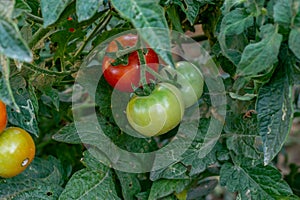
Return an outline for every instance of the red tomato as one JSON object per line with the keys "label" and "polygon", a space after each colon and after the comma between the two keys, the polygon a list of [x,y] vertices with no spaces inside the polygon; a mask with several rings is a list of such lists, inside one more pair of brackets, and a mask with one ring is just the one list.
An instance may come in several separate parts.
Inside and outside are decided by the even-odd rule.
{"label": "red tomato", "polygon": [[[121,64],[113,66],[115,59],[111,56],[107,54],[115,53],[120,50],[120,45],[124,49],[135,46],[138,40],[138,36],[133,34],[126,34],[128,35],[123,35],[110,42],[106,50],[106,54],[104,57],[102,64],[103,73],[106,80],[111,86],[121,91],[128,92],[133,92],[132,85],[136,87],[141,86],[140,81],[140,63],[137,50],[129,54],[127,64]],[[148,67],[152,68],[153,70],[157,72],[159,67],[159,59],[157,55],[153,49],[147,48],[144,54],[145,61]],[[150,73],[146,73],[146,79],[148,83],[154,78]]]}
{"label": "red tomato", "polygon": [[7,121],[7,117],[6,106],[1,100],[0,103],[0,135],[2,132],[6,127]]}

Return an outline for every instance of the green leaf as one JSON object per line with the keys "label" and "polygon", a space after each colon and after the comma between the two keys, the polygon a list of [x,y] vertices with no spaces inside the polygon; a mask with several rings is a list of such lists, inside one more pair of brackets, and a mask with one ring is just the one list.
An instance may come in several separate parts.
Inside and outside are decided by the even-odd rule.
{"label": "green leaf", "polygon": [[16,18],[20,16],[23,12],[31,12],[31,9],[29,5],[25,2],[23,1],[25,0],[16,0],[13,12],[12,14],[12,18]]}
{"label": "green leaf", "polygon": [[78,17],[78,20],[79,22],[84,21],[89,19],[95,15],[96,13],[103,4],[103,0],[88,0],[90,1],[82,0],[77,0],[76,3],[76,13]]}
{"label": "green leaf", "polygon": [[220,184],[227,187],[229,191],[234,192],[239,192],[241,196],[241,199],[266,199],[271,200],[284,199],[289,196],[292,196],[292,192],[287,183],[283,180],[281,175],[279,171],[275,168],[271,166],[255,165],[252,164],[252,160],[248,160],[244,158],[240,160],[238,164],[226,163],[222,165],[220,173]]}
{"label": "green leaf", "polygon": [[105,173],[87,169],[83,169],[76,172],[71,178],[67,184],[64,191],[62,193],[59,198],[60,200],[69,199],[104,199],[117,200],[121,199],[117,195],[113,181],[113,179],[110,170]]}
{"label": "green leaf", "polygon": [[0,3],[0,18],[9,19],[12,17],[13,9],[14,11],[15,0],[1,0]]}
{"label": "green leaf", "polygon": [[275,22],[279,23],[280,24],[285,26],[289,26],[291,23],[292,18],[293,16],[293,12],[292,8],[293,0],[278,0],[275,5],[274,8],[274,18]]}
{"label": "green leaf", "polygon": [[[220,147],[219,145],[215,145],[215,142],[218,138],[218,136],[214,136],[209,133],[209,131],[214,131],[209,129],[213,126],[209,126],[211,122],[212,118],[210,121],[210,119],[202,118],[199,122],[199,126],[198,132],[193,142],[190,146],[185,152],[182,156],[183,159],[181,161],[185,166],[189,166],[191,167],[189,175],[194,175],[203,172],[211,164],[216,162],[216,150]],[[209,140],[206,140],[206,136],[209,137]]]}
{"label": "green leaf", "polygon": [[218,184],[218,180],[211,177],[207,178],[209,179],[206,179],[199,181],[196,187],[189,188],[187,196],[187,199],[191,200],[202,199],[204,198],[211,193],[213,193],[214,190]]}
{"label": "green leaf", "polygon": [[238,65],[237,70],[237,74],[244,76],[257,76],[259,73],[270,70],[275,62],[277,62],[277,58],[279,51],[282,39],[282,35],[278,34],[274,26],[270,24],[268,24],[261,27],[261,34],[262,40],[254,44],[250,44],[244,49],[241,60]]}
{"label": "green leaf", "polygon": [[71,124],[68,124],[62,128],[55,134],[51,138],[57,141],[72,144],[80,144],[81,142],[81,140],[78,134],[74,123],[69,123]]}
{"label": "green leaf", "polygon": [[27,62],[31,62],[33,58],[33,56],[30,50],[27,45],[22,38],[22,37],[15,23],[8,21],[5,20],[0,17],[0,53],[5,55],[13,59],[18,59],[16,60]]}
{"label": "green leaf", "polygon": [[41,0],[41,10],[44,21],[44,25],[43,23],[44,28],[45,28],[54,23],[57,21],[64,10],[71,1],[72,0]]}
{"label": "green leaf", "polygon": [[189,177],[186,175],[187,169],[182,163],[176,163],[172,165],[171,165],[164,169],[165,168],[155,171],[151,171],[150,174],[150,179],[153,181],[155,181],[159,179],[186,179]]}
{"label": "green leaf", "polygon": [[124,200],[134,200],[136,195],[140,192],[141,192],[141,186],[138,179],[138,174],[135,174],[118,171],[117,170],[115,171],[120,182],[122,190],[122,192]]}
{"label": "green leaf", "polygon": [[289,133],[291,127],[293,114],[292,95],[292,89],[290,84],[288,72],[285,63],[281,63],[278,67],[279,68],[274,74],[270,81],[266,84],[260,88],[257,101],[256,109],[258,113],[259,127],[259,133],[262,137],[264,146],[264,163],[267,164],[275,157],[282,147]]}
{"label": "green leaf", "polygon": [[300,28],[296,29],[297,28],[293,28],[290,33],[289,36],[289,42],[288,40],[289,47],[294,54],[299,60],[300,58],[300,41],[299,43],[300,37]]}
{"label": "green leaf", "polygon": [[150,47],[154,49],[168,65],[174,65],[171,54],[170,33],[168,27],[167,22],[165,18],[163,8],[159,5],[158,0],[147,0],[143,1],[137,0],[112,0],[111,2],[116,10],[120,13],[120,15],[131,22],[137,30],[140,36],[148,43]]}
{"label": "green leaf", "polygon": [[83,156],[84,156],[82,160],[81,161],[88,169],[93,170],[101,171],[101,172],[105,173],[109,170],[108,166],[107,166],[99,161],[100,160],[96,159],[91,152],[91,148],[88,149],[90,150],[84,151]]}
{"label": "green leaf", "polygon": [[171,6],[166,9],[166,10],[168,17],[168,18],[171,22],[174,27],[174,31],[175,30],[182,33],[184,32],[181,25],[180,17],[177,10],[175,5],[171,5]]}
{"label": "green leaf", "polygon": [[193,25],[194,25],[197,15],[198,17],[200,7],[200,3],[198,1],[194,0],[184,0],[185,3],[187,8],[186,11],[187,18],[189,22]]}
{"label": "green leaf", "polygon": [[187,185],[192,181],[190,180],[186,180],[182,179],[176,180],[166,180],[162,179],[154,182],[151,188],[150,194],[148,200],[156,200],[167,196],[173,193],[174,192],[179,193],[184,190]]}
{"label": "green leaf", "polygon": [[7,110],[8,118],[9,122],[14,125],[20,127],[33,134],[38,137],[39,130],[34,108],[32,102],[30,98],[29,93],[26,87],[26,82],[24,78],[22,76],[18,75],[10,79],[13,93],[14,95],[15,100],[20,109],[20,111],[13,109],[9,109]]}
{"label": "green leaf", "polygon": [[46,87],[42,89],[43,94],[44,93],[41,98],[44,103],[47,104],[44,102],[49,102],[50,106],[52,107],[51,103],[52,104],[53,104],[57,111],[59,111],[59,104],[60,104],[58,91],[55,89],[51,87],[47,87],[46,85]]}
{"label": "green leaf", "polygon": [[0,179],[0,199],[49,199],[54,200],[58,198],[63,189],[61,186],[63,183],[64,170],[60,162],[55,158],[50,156],[47,161],[39,158],[35,158],[34,160],[26,170],[19,175],[9,179]]}
{"label": "green leaf", "polygon": [[248,13],[243,9],[236,9],[226,14],[222,20],[221,25],[220,34],[218,35],[218,39],[223,55],[229,59],[232,62],[237,65],[240,60],[240,56],[241,52],[244,47],[245,44],[244,40],[240,37],[234,36],[240,34],[244,32],[247,28],[253,25],[253,16]]}
{"label": "green leaf", "polygon": [[252,25],[253,25],[253,16],[248,13],[243,9],[235,9],[224,16],[221,23],[221,32],[222,32],[226,35],[235,35],[240,34],[245,30]]}
{"label": "green leaf", "polygon": [[252,116],[251,118],[244,118],[240,116],[236,116],[236,114],[228,112],[224,129],[224,131],[227,135],[226,140],[227,148],[233,152],[237,155],[240,155],[245,157],[254,159],[258,160],[262,160],[263,154],[263,148],[262,139],[258,132],[258,126],[256,116]]}
{"label": "green leaf", "polygon": [[227,14],[233,7],[238,5],[244,2],[244,0],[225,0],[222,7],[222,12],[223,14]]}

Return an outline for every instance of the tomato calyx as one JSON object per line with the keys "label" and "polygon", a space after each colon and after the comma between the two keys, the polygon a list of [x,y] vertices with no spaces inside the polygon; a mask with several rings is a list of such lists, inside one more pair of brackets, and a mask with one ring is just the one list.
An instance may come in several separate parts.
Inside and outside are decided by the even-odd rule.
{"label": "tomato calyx", "polygon": [[133,86],[135,85],[132,86],[134,90],[134,94],[136,94],[138,96],[149,96],[155,88],[156,86],[156,84],[152,79],[150,83],[137,88],[138,87]]}

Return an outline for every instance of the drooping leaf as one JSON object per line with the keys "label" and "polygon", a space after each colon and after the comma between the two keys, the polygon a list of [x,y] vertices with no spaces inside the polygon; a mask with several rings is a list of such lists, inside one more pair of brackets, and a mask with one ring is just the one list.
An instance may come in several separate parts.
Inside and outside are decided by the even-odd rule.
{"label": "drooping leaf", "polygon": [[253,165],[253,160],[249,160],[244,158],[239,158],[241,159],[234,164],[230,163],[226,163],[222,165],[220,173],[220,184],[227,187],[229,191],[234,192],[239,192],[241,199],[266,199],[271,200],[284,199],[290,196],[292,197],[293,195],[292,191],[288,185],[283,179],[279,171],[275,168],[271,166],[264,166],[260,164],[256,165]]}
{"label": "drooping leaf", "polygon": [[43,16],[44,22],[43,26],[46,28],[48,26],[56,22],[57,21],[64,10],[71,1],[72,0],[41,0],[41,11]]}
{"label": "drooping leaf", "polygon": [[59,198],[60,200],[69,199],[100,199],[121,200],[117,195],[113,181],[112,175],[110,171],[108,171],[105,173],[97,171],[85,169],[76,172],[71,178]]}
{"label": "drooping leaf", "polygon": [[[253,16],[248,13],[243,9],[236,9],[226,14],[222,20],[221,25],[220,32],[218,36],[218,41],[222,50],[223,55],[229,59],[232,62],[237,65],[237,64],[240,60],[241,54],[240,49],[239,49],[237,44],[244,41],[241,38],[236,36],[242,33],[249,27],[254,24],[253,23]],[[242,49],[243,49],[244,43],[242,43],[241,48]]]}
{"label": "drooping leaf", "polygon": [[103,0],[92,0],[88,1],[82,0],[77,0],[76,3],[76,13],[78,17],[78,20],[79,22],[87,20],[91,18],[99,9],[103,4]]}
{"label": "drooping leaf", "polygon": [[262,137],[263,143],[264,159],[264,163],[268,165],[281,149],[289,133],[291,126],[292,118],[293,114],[292,95],[292,89],[290,84],[289,75],[286,65],[282,63],[282,65],[279,65],[279,70],[275,72],[271,80],[266,84],[260,88],[257,101],[256,109],[258,114],[259,126],[259,133]]}
{"label": "drooping leaf", "polygon": [[170,42],[170,38],[168,26],[164,15],[164,11],[157,0],[153,1],[148,0],[144,1],[136,0],[112,0],[111,2],[114,7],[120,14],[123,17],[131,22],[137,30],[140,35],[149,45],[151,47],[157,52],[166,63],[173,66],[173,62],[172,57],[170,52],[171,48]]}
{"label": "drooping leaf", "polygon": [[27,45],[22,38],[15,23],[5,20],[4,19],[0,17],[0,53],[10,58],[15,59],[26,62],[31,62],[33,58],[33,56],[30,50]]}
{"label": "drooping leaf", "polygon": [[288,40],[289,46],[289,47],[297,58],[300,59],[300,41],[299,43],[300,39],[300,29],[293,28],[290,33],[289,38],[289,42]]}
{"label": "drooping leaf", "polygon": [[277,58],[279,51],[282,39],[282,35],[278,34],[274,26],[270,24],[268,24],[261,27],[261,36],[262,40],[256,43],[250,44],[244,49],[241,60],[238,65],[237,70],[237,74],[244,76],[256,76],[260,73],[265,71],[269,71],[273,67],[272,65],[278,60]]}

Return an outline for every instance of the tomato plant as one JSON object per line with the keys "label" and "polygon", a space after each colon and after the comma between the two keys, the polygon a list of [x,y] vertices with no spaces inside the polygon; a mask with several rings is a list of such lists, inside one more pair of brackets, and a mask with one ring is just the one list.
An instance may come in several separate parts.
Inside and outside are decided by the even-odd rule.
{"label": "tomato plant", "polygon": [[176,83],[177,83],[182,94],[182,95],[185,105],[186,108],[191,106],[196,103],[201,96],[203,92],[203,88],[204,82],[203,76],[200,70],[193,64],[189,62],[185,61],[180,61],[175,64],[175,70],[169,66],[163,68],[160,73],[165,77],[168,78],[167,72],[168,73],[174,78],[175,76],[176,78]]}
{"label": "tomato plant", "polygon": [[20,128],[14,127],[10,127],[5,130],[0,136],[0,177],[9,178],[18,175],[28,167],[32,161],[35,155],[35,145],[33,140],[29,133],[24,130]]}
{"label": "tomato plant", "polygon": [[[300,62],[300,0],[152,0],[92,0],[16,0],[12,1],[0,1],[0,99],[7,105],[0,103],[0,192],[0,199],[101,199],[148,200],[165,199],[169,200],[228,199],[285,199],[298,200],[300,195],[299,172]],[[28,148],[34,143],[23,143],[21,150],[11,149],[18,146],[17,141],[26,142],[27,138],[21,128],[35,138],[36,154],[32,161],[33,151],[28,155]],[[137,88],[136,93],[141,90],[148,95],[140,96],[132,93],[132,88]],[[157,85],[152,93],[146,85]]]}
{"label": "tomato plant", "polygon": [[[126,55],[129,57],[124,57],[123,60],[120,58],[118,59],[117,53],[127,48],[134,47],[137,45],[138,39],[138,35],[128,34],[118,37],[107,45],[106,55],[103,60],[102,65],[103,73],[105,78],[110,85],[117,89],[121,91],[132,92],[133,90],[133,86],[138,87],[141,85],[140,80],[140,67],[141,63],[138,54],[139,53],[135,50]],[[143,54],[145,58],[145,62],[147,66],[151,68],[155,71],[158,71],[159,63],[158,57],[154,50],[147,48],[143,50]],[[146,78],[147,82],[154,78],[151,74],[147,73]],[[112,56],[113,52],[116,55]],[[122,63],[115,63],[120,62]]]}
{"label": "tomato plant", "polygon": [[0,133],[5,129],[7,122],[7,115],[6,108],[5,104],[1,101],[0,102]]}
{"label": "tomato plant", "polygon": [[183,116],[184,112],[184,103],[180,91],[174,86],[170,84],[166,83],[159,83],[155,88],[150,95],[146,96],[134,96],[129,102],[127,106],[126,111],[127,118],[131,126],[136,130],[143,135],[148,137],[161,135],[169,131],[175,127],[179,124]]}

